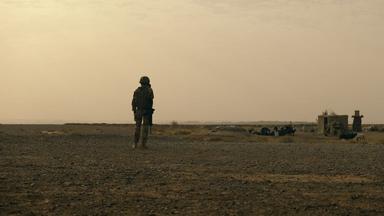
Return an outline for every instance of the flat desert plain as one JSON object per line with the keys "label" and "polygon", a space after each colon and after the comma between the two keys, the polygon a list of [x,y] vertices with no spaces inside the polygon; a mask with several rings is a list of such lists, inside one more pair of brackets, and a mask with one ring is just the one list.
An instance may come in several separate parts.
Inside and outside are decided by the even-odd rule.
{"label": "flat desert plain", "polygon": [[[384,132],[369,132],[365,134],[367,143],[340,140],[330,137],[324,137],[312,132],[299,132],[293,137],[263,137],[239,131],[214,131],[215,126],[175,126],[158,125],[154,127],[148,149],[131,149],[134,125],[0,125],[0,215],[384,215]],[[241,126],[248,129],[253,126]]]}

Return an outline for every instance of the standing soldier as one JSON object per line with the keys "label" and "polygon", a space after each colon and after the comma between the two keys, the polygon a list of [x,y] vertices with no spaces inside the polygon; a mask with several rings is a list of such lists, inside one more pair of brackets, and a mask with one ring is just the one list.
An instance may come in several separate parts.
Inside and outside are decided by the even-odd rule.
{"label": "standing soldier", "polygon": [[135,90],[132,102],[132,109],[134,113],[134,117],[136,124],[134,139],[134,143],[133,148],[136,148],[141,136],[143,148],[147,148],[146,144],[148,139],[149,131],[152,124],[153,104],[154,95],[153,91],[151,87],[150,80],[148,77],[145,76],[140,78],[140,84],[142,85]]}
{"label": "standing soldier", "polygon": [[357,110],[356,109],[354,117],[353,115],[352,117],[353,119],[353,123],[352,127],[354,132],[362,132],[362,118],[365,116],[361,115],[360,116],[360,112],[361,111]]}

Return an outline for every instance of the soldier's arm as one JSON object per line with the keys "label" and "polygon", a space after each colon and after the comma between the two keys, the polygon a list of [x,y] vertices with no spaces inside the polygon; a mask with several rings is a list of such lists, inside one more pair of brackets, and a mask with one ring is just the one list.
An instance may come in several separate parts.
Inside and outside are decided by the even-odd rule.
{"label": "soldier's arm", "polygon": [[151,98],[154,99],[154,93],[151,87]]}
{"label": "soldier's arm", "polygon": [[136,90],[135,93],[134,93],[131,105],[132,105],[132,111],[136,111],[137,103],[137,99]]}

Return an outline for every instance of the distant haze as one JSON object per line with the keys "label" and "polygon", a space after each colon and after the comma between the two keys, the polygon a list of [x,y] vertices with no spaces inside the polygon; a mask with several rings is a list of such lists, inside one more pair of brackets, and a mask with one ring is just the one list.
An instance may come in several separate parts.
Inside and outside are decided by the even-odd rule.
{"label": "distant haze", "polygon": [[155,94],[156,122],[179,121],[256,121],[261,120],[302,121],[315,121],[317,115],[327,108],[338,113],[352,115],[355,109],[360,109],[365,116],[364,122],[384,124],[384,0],[114,0],[0,0],[0,123],[133,122],[130,104],[133,92],[137,87],[140,76],[147,75],[151,78]]}

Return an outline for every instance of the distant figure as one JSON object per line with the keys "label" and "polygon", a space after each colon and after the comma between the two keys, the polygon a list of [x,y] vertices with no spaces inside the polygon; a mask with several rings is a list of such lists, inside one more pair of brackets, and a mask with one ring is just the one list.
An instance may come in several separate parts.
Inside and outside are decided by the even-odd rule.
{"label": "distant figure", "polygon": [[273,135],[277,137],[278,135],[279,137],[279,131],[278,127],[275,126],[273,131]]}
{"label": "distant figure", "polygon": [[147,148],[147,142],[150,128],[152,125],[152,116],[154,111],[153,106],[154,93],[151,87],[150,80],[148,77],[144,76],[145,77],[141,77],[140,82],[141,86],[135,90],[133,97],[132,104],[132,109],[134,113],[134,117],[136,124],[134,139],[134,144],[132,147],[136,149],[141,137],[142,143],[142,148]]}
{"label": "distant figure", "polygon": [[353,115],[352,117],[353,119],[353,123],[352,127],[354,132],[362,132],[362,118],[365,116],[361,115],[360,116],[360,112],[361,111],[357,110],[356,109],[354,117]]}

